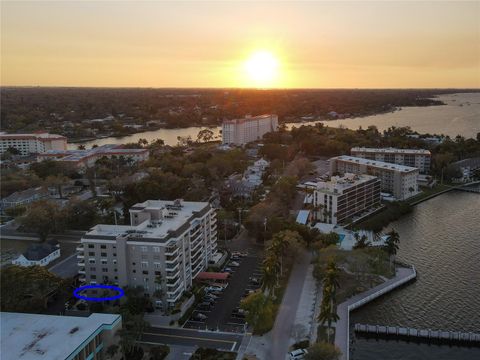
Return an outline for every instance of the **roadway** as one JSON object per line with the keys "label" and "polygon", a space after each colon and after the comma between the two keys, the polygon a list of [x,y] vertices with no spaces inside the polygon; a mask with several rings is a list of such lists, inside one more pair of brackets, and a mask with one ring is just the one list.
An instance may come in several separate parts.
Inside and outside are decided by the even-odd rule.
{"label": "roadway", "polygon": [[142,338],[137,342],[157,345],[162,344],[178,346],[179,345],[187,347],[203,347],[229,351],[238,351],[244,335],[238,334],[195,330],[166,327],[151,327],[143,333]]}

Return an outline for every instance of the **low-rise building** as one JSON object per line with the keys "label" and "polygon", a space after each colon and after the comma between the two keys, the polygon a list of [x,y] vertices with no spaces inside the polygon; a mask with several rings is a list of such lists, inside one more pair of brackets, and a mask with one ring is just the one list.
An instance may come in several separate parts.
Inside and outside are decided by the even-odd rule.
{"label": "low-rise building", "polygon": [[12,260],[12,264],[22,266],[45,266],[61,256],[59,244],[43,243],[45,244],[33,244],[28,247],[26,251],[17,258]]}
{"label": "low-rise building", "polygon": [[217,251],[217,234],[216,213],[208,202],[187,202],[180,200],[171,201],[157,200],[150,200],[134,205],[130,210],[131,225],[97,225],[84,235],[81,240],[83,252],[78,255],[80,268],[79,273],[85,276],[82,281],[91,284],[102,284],[111,282],[120,286],[143,287],[146,296],[155,296],[157,306],[169,305],[173,306],[181,297],[184,292],[191,288],[193,280],[199,272],[204,271]]}
{"label": "low-rise building", "polygon": [[27,134],[28,133],[20,134],[8,134],[3,131],[0,135],[0,154],[2,154],[10,148],[16,149],[21,155],[38,154],[53,150],[67,150],[67,138],[63,136],[54,134],[50,134],[47,132],[42,132]]}
{"label": "low-rise building", "polygon": [[250,142],[261,140],[264,135],[269,132],[275,132],[278,128],[278,115],[268,114],[269,115],[251,116],[247,116],[242,119],[227,120],[222,123],[222,143],[225,144],[244,145]]}
{"label": "low-rise building", "polygon": [[330,159],[330,174],[343,174],[347,173],[360,174],[365,174],[375,176],[379,178],[381,182],[381,190],[390,193],[398,200],[405,200],[414,195],[418,194],[418,178],[419,172],[418,168],[366,159],[344,155],[336,157]]}
{"label": "low-rise building", "polygon": [[120,145],[108,144],[87,150],[54,150],[43,153],[38,156],[39,161],[47,160],[49,159],[63,162],[67,164],[71,164],[80,170],[84,170],[94,165],[99,159],[104,157],[109,158],[113,158],[113,157],[126,159],[126,161],[137,162],[146,161],[149,157],[149,149],[130,149],[124,148]]}
{"label": "low-rise building", "polygon": [[49,199],[50,195],[48,191],[42,187],[35,188],[31,188],[26,190],[16,192],[6,197],[1,199],[1,207],[2,211],[10,208],[14,208],[20,206],[25,206],[33,202],[44,199]]}
{"label": "low-rise building", "polygon": [[122,320],[119,314],[102,314],[94,313],[87,317],[59,316],[35,314],[1,312],[0,316],[1,332],[2,336],[1,343],[1,360],[96,360],[105,359],[106,349],[111,345],[116,343],[115,333],[122,327]]}
{"label": "low-rise building", "polygon": [[380,206],[380,181],[377,177],[368,175],[356,175],[347,173],[343,177],[333,176],[329,181],[319,181],[313,195],[313,202],[315,210],[317,214],[317,220],[325,223],[334,224],[348,222],[355,216],[359,214],[376,208]]}
{"label": "low-rise building", "polygon": [[430,171],[431,161],[431,153],[429,150],[421,149],[409,149],[387,148],[377,148],[355,147],[351,149],[351,156],[373,160],[402,165],[418,168],[420,173],[426,174]]}

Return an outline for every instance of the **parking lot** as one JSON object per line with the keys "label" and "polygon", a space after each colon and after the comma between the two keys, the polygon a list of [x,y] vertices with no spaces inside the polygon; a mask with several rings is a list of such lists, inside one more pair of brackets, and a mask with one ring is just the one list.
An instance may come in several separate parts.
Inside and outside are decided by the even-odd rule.
{"label": "parking lot", "polygon": [[240,308],[241,299],[260,287],[261,281],[261,268],[260,259],[255,251],[239,253],[233,251],[232,256],[222,270],[224,272],[229,272],[230,274],[226,287],[214,285],[206,288],[203,300],[197,305],[190,318],[184,325],[184,328],[216,330],[232,332],[245,332],[245,316]]}

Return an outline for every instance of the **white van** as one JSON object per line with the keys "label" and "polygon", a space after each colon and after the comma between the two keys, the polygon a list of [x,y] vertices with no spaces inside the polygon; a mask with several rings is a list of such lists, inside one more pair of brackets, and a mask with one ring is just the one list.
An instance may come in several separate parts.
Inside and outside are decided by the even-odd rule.
{"label": "white van", "polygon": [[290,352],[289,355],[290,360],[299,360],[304,359],[306,354],[308,353],[307,349],[298,349]]}

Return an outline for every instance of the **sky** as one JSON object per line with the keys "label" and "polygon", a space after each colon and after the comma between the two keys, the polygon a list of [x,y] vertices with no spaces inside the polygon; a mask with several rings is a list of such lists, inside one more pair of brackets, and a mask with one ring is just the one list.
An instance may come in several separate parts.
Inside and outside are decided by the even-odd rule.
{"label": "sky", "polygon": [[[192,87],[352,88],[480,88],[480,1],[313,1],[306,2],[208,1],[7,1],[1,0],[1,71],[0,82],[2,86]],[[275,59],[275,73],[268,80],[255,78],[245,65],[258,52],[267,53]],[[263,74],[271,64],[258,64],[253,74]]]}

